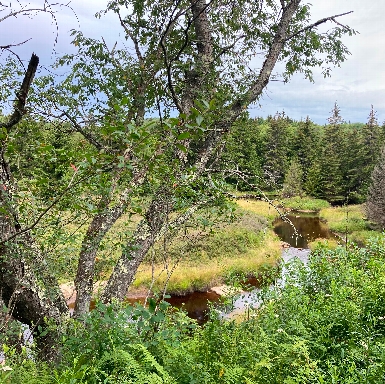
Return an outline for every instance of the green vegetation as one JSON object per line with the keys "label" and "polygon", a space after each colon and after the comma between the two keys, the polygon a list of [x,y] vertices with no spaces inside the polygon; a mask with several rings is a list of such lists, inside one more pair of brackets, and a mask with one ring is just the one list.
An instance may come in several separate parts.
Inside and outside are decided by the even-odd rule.
{"label": "green vegetation", "polygon": [[214,311],[211,319],[203,327],[199,327],[179,311],[170,311],[169,305],[151,300],[149,308],[100,304],[81,322],[72,321],[67,326],[66,335],[57,346],[61,351],[61,362],[55,367],[6,352],[6,363],[0,373],[0,382],[4,384],[57,383],[95,384],[100,383],[176,383],[238,384],[325,383],[364,383],[375,384],[385,381],[385,360],[383,352],[385,341],[385,237],[382,235],[369,241],[366,249],[340,247],[333,251],[321,248],[314,252],[307,267],[295,262],[291,265],[285,286],[263,291],[260,296],[262,302],[259,308],[246,314],[243,321],[228,321],[217,319]]}
{"label": "green vegetation", "polygon": [[241,120],[233,129],[222,160],[223,169],[227,169],[234,163],[238,170],[238,174],[243,172],[243,178],[228,177],[226,181],[239,190],[250,190],[252,185],[260,190],[277,193],[284,197],[300,196],[307,195],[341,205],[347,203],[361,203],[365,201],[373,169],[379,158],[381,148],[385,143],[385,126],[380,126],[372,106],[367,124],[348,124],[343,122],[343,117],[337,104],[332,110],[328,125],[321,126],[312,122],[309,117],[304,121],[294,121],[284,114],[278,114],[273,117]]}
{"label": "green vegetation", "polygon": [[339,234],[344,240],[346,236],[348,240],[360,244],[365,244],[368,238],[373,235],[374,232],[370,226],[364,215],[364,209],[363,205],[347,205],[349,206],[335,207],[331,207],[320,210],[320,217],[327,221],[329,228],[334,232]]}
{"label": "green vegetation", "polygon": [[[360,203],[365,200],[372,171],[385,140],[385,128],[379,126],[373,107],[366,125],[345,124],[336,104],[326,127],[307,121],[295,122],[283,113],[263,119],[248,119],[247,109],[260,100],[270,79],[288,80],[297,72],[312,80],[313,67],[321,67],[326,75],[349,56],[343,37],[357,32],[332,16],[312,25],[311,6],[298,0],[230,1],[111,0],[97,16],[113,15],[122,29],[116,44],[87,37],[79,29],[71,32],[73,49],[57,60],[55,67],[40,72],[38,56],[32,55],[26,71],[20,56],[6,57],[8,44],[0,48],[0,110],[10,114],[0,118],[0,343],[5,360],[0,364],[0,384],[219,383],[372,383],[384,380],[384,311],[385,251],[383,234],[366,242],[366,249],[353,248],[349,242],[331,252],[329,244],[317,244],[308,266],[293,262],[283,283],[261,289],[255,302],[260,304],[236,322],[223,320],[216,309],[203,327],[162,301],[162,293],[184,293],[236,281],[240,284],[249,276],[276,278],[281,245],[272,232],[271,221],[287,209],[321,210],[333,229],[363,242],[370,228],[355,205],[334,211],[328,203]],[[62,5],[45,1],[43,9],[29,7],[21,0],[10,6],[0,3],[0,23],[9,18],[48,13],[58,28],[56,14]],[[255,190],[277,202],[275,206],[262,201],[230,201],[229,191]],[[144,307],[124,305],[128,288],[155,292]],[[72,314],[58,283],[73,280],[77,294]],[[22,345],[23,323],[31,328],[34,345]],[[95,311],[91,305],[96,285],[99,289]],[[327,31],[317,28],[330,21]],[[256,53],[263,66],[255,61]]]}
{"label": "green vegetation", "polygon": [[[149,287],[152,282],[154,291],[163,291],[167,279],[167,292],[179,294],[196,291],[205,291],[211,287],[227,282],[229,276],[240,278],[244,276],[257,276],[268,268],[274,268],[281,253],[280,243],[266,220],[262,217],[251,212],[243,211],[238,211],[239,218],[232,224],[224,225],[210,233],[190,233],[186,235],[177,237],[167,248],[167,257],[161,257],[164,252],[158,248],[155,252],[155,257],[163,259],[163,263],[148,264],[144,263],[138,272],[132,288],[142,290]],[[172,270],[172,275],[168,276],[167,272]],[[164,262],[169,263],[166,270]],[[153,283],[153,276],[158,277]]]}
{"label": "green vegetation", "polygon": [[301,197],[297,196],[290,198],[282,199],[281,202],[284,208],[289,208],[294,210],[313,211],[319,211],[330,206],[330,204],[325,200],[308,197]]}

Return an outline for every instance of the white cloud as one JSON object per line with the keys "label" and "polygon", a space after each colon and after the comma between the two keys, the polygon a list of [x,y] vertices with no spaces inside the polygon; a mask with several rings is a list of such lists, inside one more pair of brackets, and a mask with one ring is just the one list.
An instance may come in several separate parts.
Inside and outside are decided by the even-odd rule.
{"label": "white cloud", "polygon": [[[251,114],[265,116],[284,109],[290,117],[297,119],[304,118],[308,115],[314,120],[324,124],[336,100],[339,104],[345,120],[365,122],[371,105],[373,103],[381,121],[385,119],[385,51],[382,43],[385,39],[385,28],[383,28],[383,16],[385,12],[385,1],[367,2],[360,0],[313,0],[313,21],[329,16],[353,10],[354,13],[337,19],[342,23],[348,24],[359,31],[359,35],[343,38],[352,54],[342,66],[333,70],[331,79],[324,79],[318,71],[315,77],[315,84],[311,84],[300,75],[295,76],[289,85],[276,82],[270,83],[266,93],[261,101],[262,109],[256,108],[251,110]],[[60,55],[71,50],[69,29],[81,29],[86,36],[97,38],[104,37],[110,45],[116,40],[123,40],[118,20],[113,14],[105,16],[100,20],[94,18],[95,13],[106,6],[107,0],[74,0],[70,3],[75,13],[63,7],[57,14],[59,29],[59,39],[55,49]],[[53,53],[56,29],[49,15],[40,14],[30,20],[24,17],[8,20],[0,24],[0,45],[20,42],[32,36],[31,41],[15,50],[27,61],[33,51],[40,56],[42,64],[47,65],[54,60]],[[42,5],[44,0],[33,0],[32,4]]]}

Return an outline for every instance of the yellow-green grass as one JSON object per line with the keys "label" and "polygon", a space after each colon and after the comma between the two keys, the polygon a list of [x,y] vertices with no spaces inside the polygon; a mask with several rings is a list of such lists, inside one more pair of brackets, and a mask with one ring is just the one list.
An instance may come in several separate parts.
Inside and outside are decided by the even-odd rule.
{"label": "yellow-green grass", "polygon": [[310,211],[319,211],[322,209],[327,208],[331,205],[327,201],[310,197],[301,197],[297,196],[295,197],[282,199],[282,203],[283,207],[288,208],[295,210]]}
{"label": "yellow-green grass", "polygon": [[[274,267],[281,254],[281,248],[280,243],[271,230],[267,230],[259,244],[249,248],[243,252],[236,252],[234,249],[234,254],[221,255],[219,254],[215,257],[203,257],[199,262],[198,260],[190,261],[188,257],[181,260],[171,275],[168,282],[167,289],[167,293],[180,294],[196,291],[204,291],[214,286],[223,284],[229,275],[250,276],[258,276],[259,272],[269,267]],[[165,271],[164,264],[158,264],[154,266],[148,264],[142,265],[136,276],[133,286],[134,289],[151,286],[153,276],[157,277],[153,288],[156,291],[163,291],[167,277],[167,272]],[[234,234],[232,230],[224,229],[230,242]],[[173,265],[171,261],[169,267],[171,269]],[[206,241],[211,242],[210,236]],[[225,240],[225,236],[221,237]]]}
{"label": "yellow-green grass", "polygon": [[347,205],[349,206],[337,207],[331,207],[320,210],[320,217],[325,220],[326,220],[329,227],[332,231],[339,234],[344,240],[346,236],[348,240],[360,244],[365,244],[368,239],[377,232],[371,230],[368,220],[367,222],[364,212],[363,205]]}
{"label": "yellow-green grass", "polygon": [[340,244],[341,246],[341,242],[336,239],[330,239],[318,238],[313,241],[308,243],[308,246],[311,251],[313,251],[320,248],[333,250],[337,248]]}
{"label": "yellow-green grass", "polygon": [[[187,237],[183,234],[170,242],[164,251],[162,241],[155,247],[156,261],[154,271],[154,276],[160,275],[154,286],[154,290],[163,290],[167,273],[163,271],[164,265],[161,261],[162,257],[166,257],[171,268],[180,257],[180,259],[169,280],[168,287],[169,292],[180,294],[197,290],[201,291],[222,283],[230,275],[258,275],[260,270],[275,265],[281,253],[280,242],[271,229],[270,221],[279,214],[268,203],[261,201],[242,201],[237,202],[239,219],[232,223],[219,225],[213,233],[203,236],[199,235],[199,231],[189,233]],[[113,227],[102,242],[96,261],[96,274],[98,280],[104,280],[108,278],[116,261],[121,254],[122,246],[135,228],[141,217],[123,216]],[[64,265],[58,268],[58,278],[61,283],[74,279],[77,260],[87,223],[71,241],[64,242],[56,249],[56,263]],[[134,289],[145,290],[151,284],[152,278],[151,253],[140,267],[133,285]],[[68,233],[72,233],[76,228],[76,224],[70,224],[64,229]]]}
{"label": "yellow-green grass", "polygon": [[[279,217],[279,214],[278,209],[281,213],[281,209],[277,208],[265,201],[259,200],[237,200],[237,203],[239,207],[246,211],[248,211],[264,217],[269,220],[273,220],[278,217]],[[277,202],[272,202],[275,203]]]}

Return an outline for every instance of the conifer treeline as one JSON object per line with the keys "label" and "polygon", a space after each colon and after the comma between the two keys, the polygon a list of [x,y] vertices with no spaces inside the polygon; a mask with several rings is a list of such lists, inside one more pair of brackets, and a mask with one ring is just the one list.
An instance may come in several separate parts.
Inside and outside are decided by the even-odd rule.
{"label": "conifer treeline", "polygon": [[309,117],[305,121],[297,122],[292,120],[283,113],[266,119],[261,118],[244,120],[236,126],[228,141],[221,165],[227,169],[235,168],[247,175],[248,183],[235,177],[228,178],[228,182],[243,190],[249,190],[251,183],[266,191],[275,191],[280,190],[283,195],[288,196],[305,194],[333,202],[363,202],[367,195],[371,174],[380,154],[385,138],[385,125],[380,126],[372,106],[366,125],[361,123],[351,124],[345,123],[336,104],[333,109],[327,125],[321,126],[312,122]]}

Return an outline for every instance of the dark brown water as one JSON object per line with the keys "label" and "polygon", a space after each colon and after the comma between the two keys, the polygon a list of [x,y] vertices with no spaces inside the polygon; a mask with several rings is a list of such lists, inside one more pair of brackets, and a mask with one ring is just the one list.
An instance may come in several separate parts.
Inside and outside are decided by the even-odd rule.
{"label": "dark brown water", "polygon": [[[281,240],[287,243],[292,247],[297,248],[308,248],[308,243],[318,238],[322,238],[326,239],[331,238],[335,238],[335,236],[328,228],[326,224],[321,221],[319,217],[314,214],[308,213],[294,213],[286,216],[292,224],[286,222],[280,218],[274,222],[274,230]],[[296,228],[297,234],[295,232]]]}
{"label": "dark brown water", "polygon": [[174,307],[179,308],[183,308],[187,313],[190,318],[196,319],[199,324],[205,323],[208,319],[209,307],[209,303],[216,303],[220,300],[220,296],[213,292],[196,292],[181,296],[173,296],[165,300]]}
{"label": "dark brown water", "polygon": [[[210,291],[206,292],[195,292],[187,294],[182,296],[174,295],[169,298],[166,298],[165,301],[169,303],[176,308],[182,308],[186,312],[189,317],[196,320],[200,324],[204,324],[208,319],[210,303],[215,303],[219,302],[221,296],[213,292]],[[144,304],[145,300],[145,296],[139,296],[135,297],[129,297],[124,301],[133,305],[136,303]],[[95,307],[95,302],[93,299],[90,304],[90,308],[92,311]],[[74,308],[74,301],[68,304],[71,312]]]}

